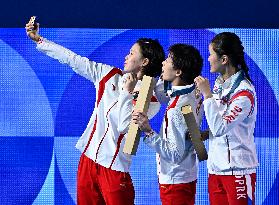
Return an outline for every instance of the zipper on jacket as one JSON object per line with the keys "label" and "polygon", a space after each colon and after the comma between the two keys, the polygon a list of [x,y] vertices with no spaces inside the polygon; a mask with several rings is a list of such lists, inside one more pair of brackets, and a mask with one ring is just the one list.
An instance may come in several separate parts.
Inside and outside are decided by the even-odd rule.
{"label": "zipper on jacket", "polygon": [[[228,137],[226,134],[226,140],[228,152],[228,162],[230,165],[230,160],[231,154],[230,153],[230,149]],[[232,176],[233,174],[233,169],[230,167],[232,171]]]}

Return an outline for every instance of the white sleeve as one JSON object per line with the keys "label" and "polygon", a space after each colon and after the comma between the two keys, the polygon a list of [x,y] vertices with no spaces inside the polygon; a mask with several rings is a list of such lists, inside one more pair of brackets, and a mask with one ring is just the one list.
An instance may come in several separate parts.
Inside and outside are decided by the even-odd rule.
{"label": "white sleeve", "polygon": [[71,67],[72,67],[73,71],[91,81],[95,83],[99,82],[113,67],[104,64],[93,62],[95,61],[90,61],[88,58],[80,56],[68,49],[44,38],[43,38],[42,42],[38,44],[37,45],[37,49],[42,52],[51,57],[52,58],[57,59],[60,63],[67,64]]}
{"label": "white sleeve", "polygon": [[228,104],[228,106],[225,112],[221,115],[220,113],[220,109],[217,104],[216,101],[213,97],[205,100],[204,103],[205,114],[207,121],[209,127],[214,137],[222,136],[240,123],[252,113],[253,111],[255,100],[254,96],[252,92],[252,91],[245,90],[237,93],[233,96],[231,101]]}
{"label": "white sleeve", "polygon": [[179,163],[184,160],[187,155],[192,147],[192,142],[191,144],[190,140],[186,140],[186,131],[187,129],[185,121],[183,116],[180,110],[176,108],[169,118],[167,138],[163,138],[163,134],[164,130],[161,130],[160,134],[154,134],[153,136],[147,137],[144,138],[144,142],[151,148],[155,150],[159,155],[160,153],[160,157],[167,161],[169,161],[173,163]]}
{"label": "white sleeve", "polygon": [[[121,90],[120,93],[118,100],[118,108],[119,112],[118,125],[118,131],[121,133],[127,133],[129,128],[129,125],[131,121],[132,116],[132,112],[134,108],[133,101],[133,95],[129,93],[129,92],[125,90]],[[160,110],[160,103],[158,102],[150,102],[147,114],[148,118],[148,119],[152,119]]]}
{"label": "white sleeve", "polygon": [[133,108],[133,95],[131,94],[126,90],[121,90],[120,93],[118,100],[117,107],[118,105],[118,109],[117,109],[119,113],[118,114],[118,131],[121,133],[127,133],[128,131],[129,125],[131,121],[131,116]]}

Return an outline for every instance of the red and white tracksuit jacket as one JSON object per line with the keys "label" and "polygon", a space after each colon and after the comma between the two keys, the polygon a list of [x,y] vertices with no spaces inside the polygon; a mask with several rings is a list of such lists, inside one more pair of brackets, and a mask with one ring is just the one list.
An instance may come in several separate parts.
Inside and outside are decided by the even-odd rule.
{"label": "red and white tracksuit jacket", "polygon": [[[191,140],[186,138],[187,126],[183,115],[180,108],[185,105],[191,105],[195,117],[198,125],[201,124],[203,113],[203,107],[201,97],[196,97],[195,90],[190,93],[170,98],[169,104],[166,110],[165,117],[159,134],[155,133],[151,136],[144,138],[144,142],[150,147],[156,151],[157,157],[157,171],[159,178],[159,184],[178,184],[191,182],[197,179],[197,166],[198,162]],[[192,84],[187,86],[173,86],[172,91],[183,89],[193,86]]]}
{"label": "red and white tracksuit jacket", "polygon": [[229,97],[229,99],[225,101],[221,99],[228,94],[236,79],[240,75],[239,71],[224,82],[220,75],[217,79],[213,91],[213,97],[203,101],[205,111],[205,115],[211,132],[209,138],[209,148],[207,165],[209,174],[224,175],[243,175],[255,173],[258,162],[256,153],[256,149],[254,141],[254,131],[256,119],[257,109],[256,94],[253,85],[246,79],[242,80],[240,84]]}
{"label": "red and white tracksuit jacket", "polygon": [[[78,149],[95,162],[107,168],[118,171],[125,172],[129,172],[129,169],[131,161],[131,156],[122,152],[125,140],[124,135],[119,132],[118,125],[119,109],[118,102],[121,92],[123,92],[122,87],[125,76],[123,76],[121,70],[108,65],[91,61],[87,57],[82,57],[67,49],[44,38],[37,46],[38,50],[55,59],[59,60],[59,62],[67,64],[78,74],[91,81],[96,86],[96,99],[94,111],[84,132],[76,144],[77,149]],[[160,105],[155,96],[150,105],[150,114],[152,118],[159,110]],[[163,93],[163,82],[158,82],[155,90],[158,94]]]}

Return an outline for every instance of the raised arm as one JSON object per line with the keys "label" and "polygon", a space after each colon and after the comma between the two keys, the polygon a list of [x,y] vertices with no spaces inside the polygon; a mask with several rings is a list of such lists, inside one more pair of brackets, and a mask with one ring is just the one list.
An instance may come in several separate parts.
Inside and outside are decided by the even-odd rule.
{"label": "raised arm", "polygon": [[101,63],[97,63],[79,55],[66,48],[48,40],[39,35],[39,23],[33,22],[32,17],[25,27],[27,36],[33,41],[37,44],[37,49],[42,52],[51,57],[58,60],[60,63],[67,64],[72,67],[73,71],[91,81],[94,83],[98,82],[113,69],[113,67]]}
{"label": "raised arm", "polygon": [[209,84],[209,80],[200,76],[195,79],[195,82],[203,95],[205,100],[203,101],[205,113],[208,125],[213,136],[217,137],[223,135],[228,132],[233,128],[243,122],[243,120],[251,115],[254,109],[255,103],[255,94],[253,90],[248,88],[243,90],[236,91],[228,102],[226,112],[222,113],[217,103],[210,90]]}

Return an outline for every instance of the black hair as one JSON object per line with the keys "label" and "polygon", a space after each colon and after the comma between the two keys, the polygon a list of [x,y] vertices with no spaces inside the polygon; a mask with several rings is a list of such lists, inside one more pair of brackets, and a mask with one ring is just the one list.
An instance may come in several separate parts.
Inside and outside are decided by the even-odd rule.
{"label": "black hair", "polygon": [[155,77],[160,76],[160,75],[162,71],[162,62],[164,61],[165,55],[163,48],[159,42],[158,40],[154,40],[150,38],[141,38],[136,41],[136,43],[140,46],[141,54],[142,54],[144,58],[148,58],[149,59],[149,63],[143,68],[143,74],[146,75],[153,77]]}
{"label": "black hair", "polygon": [[174,68],[175,70],[179,69],[183,72],[182,73],[180,77],[186,84],[190,84],[194,83],[194,79],[201,74],[202,69],[203,65],[203,60],[201,55],[200,54],[199,50],[194,47],[190,45],[184,44],[174,44],[169,48],[169,52],[172,59]]}
{"label": "black hair", "polygon": [[211,44],[213,49],[220,58],[223,55],[227,55],[229,58],[230,63],[238,70],[236,71],[242,70],[244,73],[246,78],[251,82],[253,82],[252,81],[249,75],[249,69],[245,61],[244,56],[244,48],[240,39],[235,33],[229,32],[223,32],[218,34],[212,39]]}

